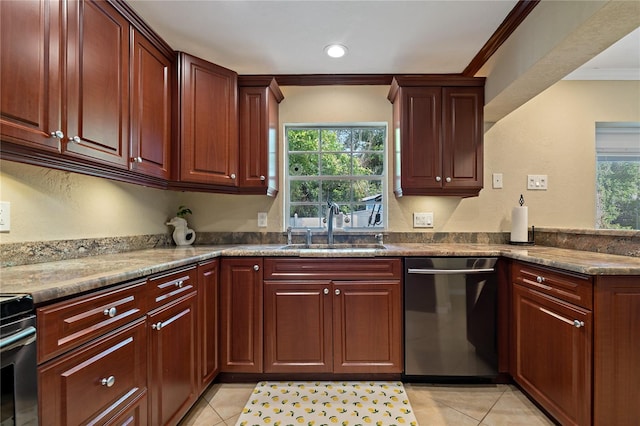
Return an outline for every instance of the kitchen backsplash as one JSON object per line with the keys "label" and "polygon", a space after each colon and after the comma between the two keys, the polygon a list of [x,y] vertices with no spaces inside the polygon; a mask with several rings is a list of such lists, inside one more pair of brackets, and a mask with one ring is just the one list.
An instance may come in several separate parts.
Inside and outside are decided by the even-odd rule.
{"label": "kitchen backsplash", "polygon": [[[87,257],[97,255],[172,246],[171,234],[158,234],[127,237],[120,237],[0,244],[0,267],[13,266]],[[535,237],[536,245],[555,247],[636,257],[640,257],[640,231],[599,231],[542,228],[536,228]],[[442,232],[426,233],[384,232],[384,243],[419,243],[428,244],[439,243],[506,244],[510,236],[509,232]],[[250,232],[205,232],[198,234],[195,244],[202,245],[253,244],[286,244],[286,233],[272,232],[268,233]],[[335,242],[371,243],[375,241],[373,234],[336,233]],[[304,243],[305,235],[301,232],[293,232],[293,243]],[[314,235],[314,242],[325,243],[326,235]]]}

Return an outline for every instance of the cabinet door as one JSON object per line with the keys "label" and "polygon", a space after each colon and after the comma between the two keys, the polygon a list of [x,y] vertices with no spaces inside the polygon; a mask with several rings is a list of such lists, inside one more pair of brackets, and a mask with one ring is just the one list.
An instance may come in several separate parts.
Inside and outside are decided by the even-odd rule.
{"label": "cabinet door", "polygon": [[0,1],[0,41],[2,56],[0,63],[1,112],[0,125],[2,140],[45,149],[56,152],[60,151],[60,138],[52,137],[52,133],[63,130],[61,126],[61,84],[60,25],[62,1],[25,0],[23,1]]}
{"label": "cabinet door", "polygon": [[402,191],[405,195],[410,195],[416,191],[422,191],[426,189],[442,187],[442,174],[441,111],[441,87],[403,87],[401,91],[401,115],[400,119],[401,147],[401,165],[395,165],[400,168]]}
{"label": "cabinet door", "polygon": [[154,311],[148,315],[149,333],[149,385],[150,407],[149,424],[158,425],[176,424],[188,410],[198,397],[197,358],[198,360],[197,341],[197,293],[193,292],[182,299]]}
{"label": "cabinet door", "polygon": [[172,75],[172,60],[166,56],[141,34],[137,31],[133,31],[131,65],[132,63],[131,80],[131,165],[129,169],[148,175],[164,179],[169,179],[169,161],[171,141]]}
{"label": "cabinet door", "polygon": [[263,310],[262,258],[230,258],[222,260],[221,267],[220,311],[221,317],[221,372],[231,372],[258,373],[263,370],[263,334],[262,330]]}
{"label": "cabinet door", "polygon": [[50,425],[104,424],[145,395],[147,383],[147,365],[146,326],[144,318],[129,324],[118,331],[47,363],[41,365],[38,369],[40,425]]}
{"label": "cabinet door", "polygon": [[180,55],[181,67],[181,97],[180,174],[180,181],[228,186],[235,186],[238,167],[238,125],[237,76],[235,72],[183,53]]}
{"label": "cabinet door", "polygon": [[66,152],[79,157],[95,160],[122,168],[128,168],[129,94],[129,23],[108,2],[88,0],[69,0],[68,4],[67,21],[67,62],[66,91],[67,101],[66,132],[67,142],[64,148]]}
{"label": "cabinet door", "polygon": [[402,373],[402,306],[400,281],[341,281],[334,283],[334,326],[334,373]]}
{"label": "cabinet door", "polygon": [[264,281],[264,316],[265,373],[280,372],[289,373],[298,372],[332,372],[333,368],[332,357],[333,348],[332,339],[332,298],[330,281],[294,281]]}
{"label": "cabinet door", "polygon": [[211,383],[219,371],[220,367],[219,352],[219,261],[216,259],[198,265],[198,292],[199,306],[198,334],[200,342],[200,389],[203,390]]}
{"label": "cabinet door", "polygon": [[483,184],[483,99],[484,89],[480,87],[444,87],[443,92],[443,182],[443,186],[446,190],[463,189],[481,189]]}
{"label": "cabinet door", "polygon": [[512,375],[515,381],[563,425],[591,425],[591,400],[592,384],[591,373],[592,357],[591,344],[593,323],[591,312],[519,285],[513,285],[512,359]]}

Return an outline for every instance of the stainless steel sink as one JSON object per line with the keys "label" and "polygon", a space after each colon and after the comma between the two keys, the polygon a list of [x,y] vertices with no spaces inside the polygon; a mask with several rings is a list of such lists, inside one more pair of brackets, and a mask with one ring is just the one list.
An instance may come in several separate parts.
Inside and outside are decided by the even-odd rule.
{"label": "stainless steel sink", "polygon": [[312,244],[308,245],[304,244],[291,244],[283,246],[279,249],[302,250],[322,250],[326,249],[333,250],[360,250],[364,249],[373,250],[385,249],[386,248],[383,244],[369,243],[336,243],[332,244]]}

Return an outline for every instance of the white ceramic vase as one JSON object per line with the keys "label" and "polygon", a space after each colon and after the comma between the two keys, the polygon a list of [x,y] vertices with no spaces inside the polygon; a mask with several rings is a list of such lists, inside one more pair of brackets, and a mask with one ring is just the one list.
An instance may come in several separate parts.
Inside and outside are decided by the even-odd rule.
{"label": "white ceramic vase", "polygon": [[188,228],[186,220],[182,218],[178,217],[175,217],[165,224],[170,225],[174,227],[174,231],[172,235],[174,242],[179,246],[184,246],[192,244],[195,240],[197,234],[192,229]]}

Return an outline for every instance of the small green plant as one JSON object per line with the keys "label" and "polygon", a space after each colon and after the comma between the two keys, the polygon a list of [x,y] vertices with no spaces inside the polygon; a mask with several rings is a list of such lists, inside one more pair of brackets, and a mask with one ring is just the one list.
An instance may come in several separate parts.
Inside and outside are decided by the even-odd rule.
{"label": "small green plant", "polygon": [[178,210],[176,216],[182,218],[183,218],[188,214],[192,214],[192,212],[190,209],[183,205],[182,205],[178,207]]}

